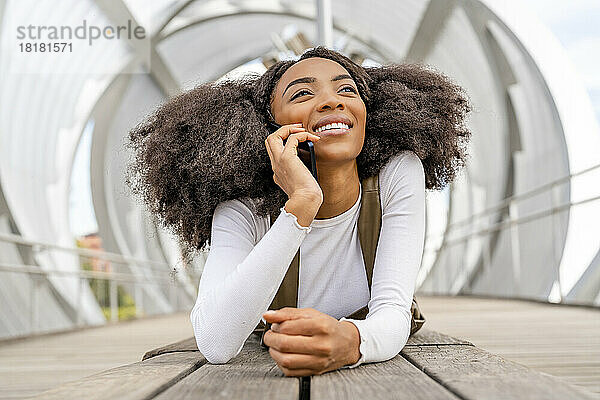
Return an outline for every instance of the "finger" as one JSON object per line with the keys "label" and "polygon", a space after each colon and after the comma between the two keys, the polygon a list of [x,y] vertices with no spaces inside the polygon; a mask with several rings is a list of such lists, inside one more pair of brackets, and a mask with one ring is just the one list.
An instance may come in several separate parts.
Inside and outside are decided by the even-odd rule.
{"label": "finger", "polygon": [[[279,130],[269,135],[266,140],[267,145],[271,151],[271,154],[277,154],[278,157],[282,153],[284,149],[284,145],[283,140],[287,138],[290,134],[300,132],[306,132],[305,128],[301,127],[287,127],[281,132]],[[278,161],[278,158],[274,160]]]}
{"label": "finger", "polygon": [[298,133],[294,133],[289,136],[283,150],[283,154],[288,153],[297,154],[297,150],[299,142],[303,141],[310,140],[314,143],[321,139],[319,136],[306,132],[300,132]]}
{"label": "finger", "polygon": [[275,322],[281,322],[290,319],[313,318],[316,314],[314,309],[310,308],[303,308],[286,307],[276,310],[270,310],[262,314],[264,319],[265,317],[266,322],[272,323]]}
{"label": "finger", "polygon": [[265,345],[280,352],[287,353],[310,354],[321,356],[327,356],[328,352],[320,348],[314,336],[292,335],[277,333],[270,330],[265,333],[263,340]]}
{"label": "finger", "polygon": [[273,157],[272,150],[271,152],[270,144],[268,140],[265,140],[265,146],[269,156],[271,163],[272,170],[274,166],[274,161],[275,161]]}
{"label": "finger", "polygon": [[321,362],[321,358],[317,356],[308,354],[298,354],[281,352],[270,347],[269,352],[272,358],[276,361],[278,365],[291,371],[296,371],[304,369],[313,371],[319,369]]}
{"label": "finger", "polygon": [[293,377],[310,376],[315,375],[319,375],[319,373],[311,370],[306,369],[292,370],[279,366],[279,367],[283,372],[286,376]]}
{"label": "finger", "polygon": [[280,137],[282,141],[287,138],[291,134],[297,132],[306,131],[306,129],[300,125],[284,125],[283,127],[273,133],[275,135]]}
{"label": "finger", "polygon": [[292,335],[297,335],[312,336],[319,335],[323,333],[320,324],[317,324],[318,319],[312,318],[308,318],[306,319],[292,319],[288,320],[278,323],[274,324],[271,328],[274,332],[283,334]]}

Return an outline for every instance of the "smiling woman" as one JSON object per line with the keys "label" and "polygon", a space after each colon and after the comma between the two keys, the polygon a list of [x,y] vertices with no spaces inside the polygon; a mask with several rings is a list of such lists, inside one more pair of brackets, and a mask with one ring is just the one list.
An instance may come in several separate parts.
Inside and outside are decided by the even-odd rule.
{"label": "smiling woman", "polygon": [[[263,336],[271,355],[286,375],[310,375],[392,358],[402,349],[411,331],[411,302],[424,243],[425,189],[443,189],[464,164],[470,133],[463,122],[470,106],[461,88],[442,75],[417,65],[394,65],[365,69],[341,54],[319,46],[304,53],[298,60],[277,62],[261,76],[201,85],[170,100],[130,132],[130,144],[137,155],[130,168],[128,181],[163,224],[177,234],[188,257],[210,242],[210,250],[199,286],[198,298],[191,315],[198,347],[209,362],[222,363],[237,355],[279,290],[295,255],[302,253],[297,286],[297,308],[287,307],[265,318],[277,324]],[[356,228],[364,201],[363,184],[373,182],[381,208],[381,227],[370,288],[365,275],[366,263]],[[297,155],[298,142],[313,140],[317,163],[318,183]],[[344,318],[368,302],[368,314],[364,320]],[[269,122],[282,126],[270,134]]]}

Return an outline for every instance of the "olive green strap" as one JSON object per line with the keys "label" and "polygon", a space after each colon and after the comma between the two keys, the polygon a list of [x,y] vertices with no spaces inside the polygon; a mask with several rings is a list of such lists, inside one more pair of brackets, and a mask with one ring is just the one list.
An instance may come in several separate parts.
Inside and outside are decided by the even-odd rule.
{"label": "olive green strap", "polygon": [[361,247],[368,284],[369,292],[371,291],[375,257],[381,224],[381,207],[379,193],[378,174],[361,180],[362,190],[362,194],[361,207],[358,220],[358,234]]}
{"label": "olive green strap", "polygon": [[[271,304],[268,308],[270,310],[276,310],[285,307],[290,307],[297,308],[298,300],[299,272],[299,265],[300,249],[298,249]],[[262,319],[254,330],[262,335],[260,342],[263,347],[266,347],[263,342],[264,333],[270,329],[271,325],[270,323],[264,324]],[[276,218],[275,214],[271,213],[270,216],[270,225],[271,227]]]}

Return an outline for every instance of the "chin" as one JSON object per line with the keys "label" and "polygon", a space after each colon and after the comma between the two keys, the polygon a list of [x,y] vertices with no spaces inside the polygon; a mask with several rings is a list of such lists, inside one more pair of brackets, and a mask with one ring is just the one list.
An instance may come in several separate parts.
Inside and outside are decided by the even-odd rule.
{"label": "chin", "polygon": [[340,163],[355,160],[359,153],[361,149],[349,148],[343,148],[339,145],[330,145],[322,146],[316,145],[315,149],[317,161],[319,163]]}

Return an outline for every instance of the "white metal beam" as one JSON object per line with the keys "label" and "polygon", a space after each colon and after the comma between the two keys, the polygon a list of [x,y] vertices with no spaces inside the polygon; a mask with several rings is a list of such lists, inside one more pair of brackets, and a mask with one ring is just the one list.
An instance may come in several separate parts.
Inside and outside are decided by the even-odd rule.
{"label": "white metal beam", "polygon": [[456,4],[456,0],[430,0],[417,29],[413,37],[410,45],[405,57],[405,62],[422,62],[434,47],[436,39],[439,35],[443,28],[447,19],[450,15]]}

